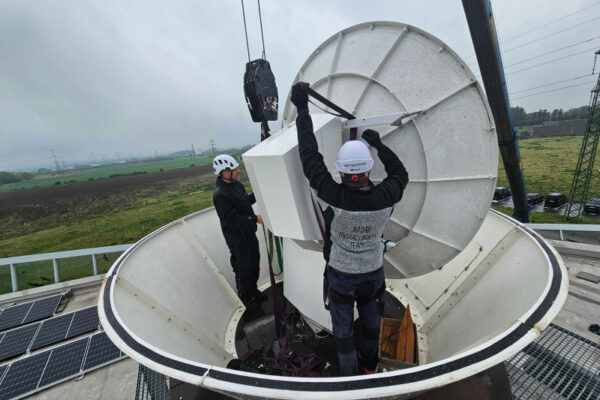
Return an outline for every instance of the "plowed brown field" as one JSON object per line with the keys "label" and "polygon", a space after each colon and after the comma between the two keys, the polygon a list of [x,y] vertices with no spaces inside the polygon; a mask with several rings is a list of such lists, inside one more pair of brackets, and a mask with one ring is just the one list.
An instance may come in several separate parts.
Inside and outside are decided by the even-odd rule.
{"label": "plowed brown field", "polygon": [[58,225],[81,220],[109,212],[117,211],[134,207],[149,198],[165,194],[171,191],[176,192],[214,188],[214,177],[211,164],[142,174],[125,176],[22,190],[10,192],[0,193],[0,239],[17,236]]}

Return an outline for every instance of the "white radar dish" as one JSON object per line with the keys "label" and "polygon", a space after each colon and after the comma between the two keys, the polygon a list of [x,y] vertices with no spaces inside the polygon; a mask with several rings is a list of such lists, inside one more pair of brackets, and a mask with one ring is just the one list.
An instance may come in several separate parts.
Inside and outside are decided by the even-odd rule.
{"label": "white radar dish", "polygon": [[[393,22],[373,22],[356,25],[335,34],[318,47],[301,68],[294,80],[309,82],[312,88],[355,116],[359,123],[364,118],[388,122],[378,126],[359,126],[358,135],[368,128],[379,130],[383,142],[399,156],[408,170],[410,180],[401,202],[397,204],[383,238],[397,244],[385,256],[388,278],[419,276],[440,268],[466,247],[482,225],[492,200],[498,167],[497,138],[492,116],[484,92],[467,66],[449,47],[432,35],[412,26]],[[295,123],[296,110],[288,98],[283,113],[283,128]],[[370,178],[376,183],[387,176],[373,149],[375,164]],[[398,126],[391,126],[389,115],[409,114]],[[322,110],[310,104],[311,115],[324,114]],[[343,142],[349,139],[349,127],[343,131]]]}

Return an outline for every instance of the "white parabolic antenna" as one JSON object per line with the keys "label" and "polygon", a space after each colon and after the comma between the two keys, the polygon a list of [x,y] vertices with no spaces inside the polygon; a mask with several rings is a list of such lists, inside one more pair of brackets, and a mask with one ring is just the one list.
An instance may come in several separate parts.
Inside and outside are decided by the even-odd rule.
{"label": "white parabolic antenna", "polygon": [[[101,323],[111,340],[131,357],[157,372],[239,398],[322,399],[406,398],[472,375],[505,361],[535,339],[559,311],[566,298],[568,282],[561,258],[542,238],[523,225],[490,209],[498,162],[494,124],[481,89],[465,64],[442,42],[417,28],[394,22],[374,22],[353,26],[326,40],[309,58],[295,79],[310,82],[311,87],[357,117],[350,122],[311,106],[315,136],[331,174],[336,153],[354,125],[360,133],[368,127],[380,131],[384,142],[397,153],[406,166],[411,179],[383,237],[396,245],[385,256],[387,292],[410,309],[417,328],[419,366],[365,376],[328,378],[281,377],[227,369],[227,363],[236,356],[236,332],[245,309],[237,296],[227,248],[214,209],[203,210],[168,224],[139,241],[115,262],[104,281],[98,306]],[[244,162],[266,227],[283,239],[283,258],[282,275],[284,295],[312,326],[330,327],[331,322],[321,303],[322,247],[310,191],[299,161],[293,106],[287,101],[282,129],[244,154]],[[268,287],[266,243],[259,231],[261,250],[261,288]],[[386,177],[381,165],[377,162],[370,177],[376,182]]]}
{"label": "white parabolic antenna", "polygon": [[[405,277],[422,275],[440,267],[466,247],[482,224],[492,199],[498,166],[496,130],[484,94],[472,73],[454,52],[438,39],[418,29],[400,23],[376,22],[354,26],[335,35],[318,47],[301,68],[295,80],[309,82],[312,88],[358,118],[383,116],[384,125],[370,127],[379,131],[385,143],[398,154],[409,172],[410,182],[401,203],[397,205],[384,237],[398,244],[385,258]],[[295,123],[295,108],[288,100],[284,111],[283,126]],[[377,182],[385,177],[385,172],[374,151],[375,167],[370,175]],[[390,126],[390,121],[410,113],[399,126]],[[322,110],[311,106],[311,114],[320,114]],[[349,129],[343,130],[347,139]]]}

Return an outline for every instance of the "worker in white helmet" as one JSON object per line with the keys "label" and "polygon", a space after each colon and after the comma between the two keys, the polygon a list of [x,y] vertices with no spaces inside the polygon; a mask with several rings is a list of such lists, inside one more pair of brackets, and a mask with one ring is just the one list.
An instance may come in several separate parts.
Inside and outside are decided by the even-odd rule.
{"label": "worker in white helmet", "polygon": [[[408,174],[403,164],[393,152],[382,143],[378,133],[372,130],[365,130],[362,137],[369,145],[377,150],[377,154],[386,169],[387,177],[376,186],[368,179],[373,162],[369,148],[360,140],[347,141],[339,150],[335,164],[342,178],[341,185],[335,182],[326,167],[317,145],[308,108],[308,93],[305,85],[297,84],[292,87],[291,101],[297,108],[298,147],[304,173],[317,196],[325,224],[325,232],[323,253],[326,263],[325,275],[334,339],[341,375],[352,375],[360,373],[374,373],[377,363],[377,348],[385,282],[383,267],[383,230],[392,213],[394,204],[400,201],[408,181]],[[362,339],[359,348],[355,349],[353,326],[353,313],[355,302],[359,313]]]}
{"label": "worker in white helmet", "polygon": [[248,195],[243,185],[239,182],[240,176],[240,170],[238,162],[231,155],[223,154],[213,158],[213,171],[218,176],[216,182],[216,189],[213,196],[213,200],[220,222],[221,227],[225,240],[230,251],[230,261],[235,275],[236,287],[239,296],[247,309],[255,309],[263,302],[267,300],[267,296],[256,289],[259,276],[260,253],[258,241],[256,235],[257,223],[262,224],[261,215],[256,215],[251,206],[256,201],[253,193]]}

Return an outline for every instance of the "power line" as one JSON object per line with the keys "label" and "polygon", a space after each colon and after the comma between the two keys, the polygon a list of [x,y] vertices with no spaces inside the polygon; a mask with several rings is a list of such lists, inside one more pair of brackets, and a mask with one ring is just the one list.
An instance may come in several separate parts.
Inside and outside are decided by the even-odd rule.
{"label": "power line", "polygon": [[600,36],[599,36],[579,42],[550,51],[533,57],[528,58],[512,64],[505,66],[505,68],[511,67],[520,64],[540,57],[558,52],[575,46],[595,40],[600,38]]}
{"label": "power line", "polygon": [[504,54],[511,51],[528,45],[545,39],[547,38],[558,34],[569,30],[574,29],[590,22],[596,21],[596,20],[600,19],[600,17],[596,17],[596,18],[591,19],[578,24],[547,35],[542,37],[522,44],[505,50],[501,52]]}
{"label": "power line", "polygon": [[[534,68],[541,66],[557,61],[571,57],[575,55],[581,54],[586,52],[595,50],[595,48],[591,48],[593,49],[589,49],[574,53],[561,57],[549,60],[545,62],[537,64],[518,70],[506,73],[505,72],[505,76],[506,76],[517,73]],[[476,76],[476,80],[477,79],[481,78],[481,74],[480,74]]]}
{"label": "power line", "polygon": [[524,92],[541,88],[550,86],[569,81],[576,80],[586,77],[592,76],[595,74],[585,74],[587,75],[582,75],[580,76],[567,79],[550,83],[530,88],[516,91],[509,93],[509,95],[511,95]]}
{"label": "power line", "polygon": [[[516,65],[547,55],[558,52],[562,50],[570,48],[576,46],[580,44],[586,43],[600,38],[600,36],[599,36],[592,38],[563,47],[544,53],[540,54],[536,56],[525,59],[504,67],[507,68]],[[469,66],[473,66],[476,65],[476,61],[475,61],[468,64]]]}
{"label": "power line", "polygon": [[[590,8],[598,6],[600,4],[593,4],[595,5],[588,6],[581,9],[572,13],[548,22],[544,24],[537,26],[537,27],[525,32],[514,36],[506,40],[502,41],[503,45],[514,40],[522,37],[528,34],[536,31],[542,28],[552,24],[556,22],[560,21],[584,11]],[[475,57],[475,54],[472,54],[466,58],[467,60]]]}
{"label": "power line", "polygon": [[524,98],[535,96],[547,93],[559,91],[575,87],[586,85],[591,85],[595,83],[595,81],[591,81],[593,82],[587,82],[575,85],[572,85],[560,88],[545,91],[533,94],[522,96],[515,97],[510,99],[511,101]]}
{"label": "power line", "polygon": [[597,3],[590,6],[584,7],[584,8],[572,13],[556,19],[548,22],[530,30],[525,32],[518,35],[516,35],[502,42],[506,43],[528,34],[559,21],[563,20],[571,16],[575,15],[588,9],[600,5]]}
{"label": "power line", "polygon": [[541,63],[537,64],[518,70],[507,73],[504,75],[509,75],[524,71],[544,65],[557,61],[571,57],[575,55],[581,54],[587,52],[595,50],[595,48],[591,48],[593,49],[588,49],[574,53],[561,57],[546,61],[546,62]]}

